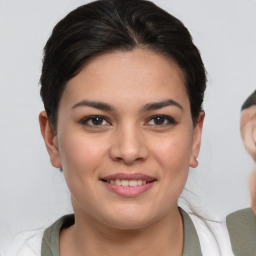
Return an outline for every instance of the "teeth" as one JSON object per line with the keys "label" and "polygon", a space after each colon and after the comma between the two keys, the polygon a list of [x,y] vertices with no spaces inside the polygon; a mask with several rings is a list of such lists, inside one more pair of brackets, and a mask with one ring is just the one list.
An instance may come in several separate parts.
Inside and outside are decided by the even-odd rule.
{"label": "teeth", "polygon": [[117,179],[116,181],[115,179],[115,185],[122,185],[121,180]]}
{"label": "teeth", "polygon": [[121,180],[121,185],[124,186],[128,186],[129,185],[129,181],[127,180]]}
{"label": "teeth", "polygon": [[123,180],[117,179],[115,180],[107,180],[107,183],[114,184],[120,186],[133,186],[131,187],[143,185],[147,184],[147,181],[143,180]]}
{"label": "teeth", "polygon": [[129,186],[135,186],[139,185],[137,180],[130,180],[129,182]]}

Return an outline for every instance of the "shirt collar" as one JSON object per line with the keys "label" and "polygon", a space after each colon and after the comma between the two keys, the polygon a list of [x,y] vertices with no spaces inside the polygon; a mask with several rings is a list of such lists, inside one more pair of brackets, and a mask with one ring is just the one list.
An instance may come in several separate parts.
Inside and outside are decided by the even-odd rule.
{"label": "shirt collar", "polygon": [[183,254],[181,255],[186,256],[202,256],[202,254],[199,239],[196,230],[192,221],[188,214],[183,210],[180,207],[179,209],[183,220],[184,232],[184,237]]}
{"label": "shirt collar", "polygon": [[[51,226],[45,230],[43,237],[41,251],[41,256],[59,256],[59,235],[61,228],[71,226],[74,222],[74,214],[64,216],[58,220]],[[197,233],[192,221],[187,213],[179,207],[179,210],[183,220],[184,234],[184,239],[183,252],[182,256],[202,256],[199,240]]]}

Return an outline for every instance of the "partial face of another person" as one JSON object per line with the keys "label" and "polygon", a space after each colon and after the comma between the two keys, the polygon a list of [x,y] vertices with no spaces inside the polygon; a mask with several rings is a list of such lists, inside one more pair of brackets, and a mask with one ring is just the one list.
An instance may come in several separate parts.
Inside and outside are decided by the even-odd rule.
{"label": "partial face of another person", "polygon": [[241,113],[240,127],[241,133],[242,138],[245,146],[247,150],[252,157],[255,162],[256,160],[256,106],[254,105],[251,106],[251,107],[244,109]]}
{"label": "partial face of another person", "polygon": [[58,111],[57,133],[51,133],[45,113],[41,113],[41,126],[45,133],[46,144],[51,157],[52,164],[58,168],[62,167],[67,183],[72,195],[72,202],[76,214],[108,226],[125,229],[143,228],[177,211],[177,200],[184,187],[187,178],[189,166],[196,167],[197,163],[195,159],[199,152],[203,115],[194,128],[192,121],[189,99],[185,88],[183,74],[177,65],[162,55],[149,50],[139,49],[127,52],[116,51],[92,58],[75,77],[68,82],[61,98]]}
{"label": "partial face of another person", "polygon": [[[256,162],[256,106],[252,105],[241,112],[240,126],[241,134],[245,147],[255,162]],[[254,169],[250,176],[249,184],[251,197],[251,206],[254,213],[256,216],[256,169],[254,166]]]}

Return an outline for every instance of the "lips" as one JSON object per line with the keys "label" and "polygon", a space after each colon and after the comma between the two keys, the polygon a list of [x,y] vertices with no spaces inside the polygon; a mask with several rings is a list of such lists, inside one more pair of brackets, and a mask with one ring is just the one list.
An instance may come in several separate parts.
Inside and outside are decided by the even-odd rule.
{"label": "lips", "polygon": [[108,189],[112,190],[111,191],[123,196],[136,196],[141,194],[151,188],[153,185],[157,180],[156,178],[144,174],[138,173],[130,174],[120,173],[119,173],[111,175],[105,176],[101,178],[100,179]]}

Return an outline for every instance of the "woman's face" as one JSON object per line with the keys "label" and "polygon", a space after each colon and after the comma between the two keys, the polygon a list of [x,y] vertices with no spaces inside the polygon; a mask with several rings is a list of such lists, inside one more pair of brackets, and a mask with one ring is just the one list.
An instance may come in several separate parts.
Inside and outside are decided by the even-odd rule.
{"label": "woman's face", "polygon": [[[196,167],[195,159],[198,155],[203,116],[194,129],[192,122],[189,100],[186,91],[182,74],[176,64],[169,61],[163,56],[150,50],[136,49],[129,52],[113,52],[96,57],[90,60],[77,75],[68,82],[60,101],[58,113],[57,131],[56,135],[52,134],[45,138],[52,163],[55,167],[62,167],[67,183],[72,195],[72,201],[76,215],[82,215],[109,226],[128,229],[143,227],[155,222],[177,210],[177,200],[184,187],[187,178],[189,166]],[[43,117],[41,113],[41,127],[44,131]]]}

